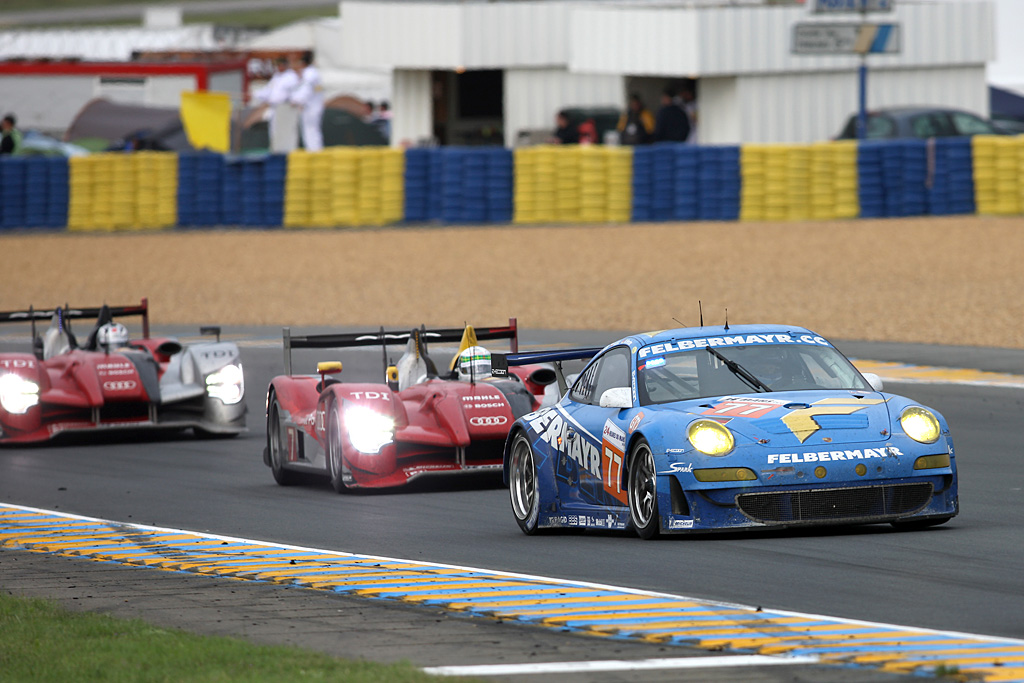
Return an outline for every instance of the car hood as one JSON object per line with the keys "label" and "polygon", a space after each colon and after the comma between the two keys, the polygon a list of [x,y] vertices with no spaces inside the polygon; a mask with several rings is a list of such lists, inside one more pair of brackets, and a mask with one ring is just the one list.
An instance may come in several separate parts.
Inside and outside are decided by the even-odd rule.
{"label": "car hood", "polygon": [[885,440],[891,432],[891,419],[888,404],[893,397],[882,393],[855,391],[799,391],[719,397],[661,406],[688,416],[712,419],[728,425],[730,430],[768,448],[811,446]]}

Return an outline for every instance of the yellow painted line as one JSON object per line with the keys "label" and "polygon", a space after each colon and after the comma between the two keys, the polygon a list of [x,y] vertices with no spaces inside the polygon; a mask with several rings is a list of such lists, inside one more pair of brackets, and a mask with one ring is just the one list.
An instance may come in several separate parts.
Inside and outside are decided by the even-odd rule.
{"label": "yellow painted line", "polygon": [[915,365],[900,363],[857,359],[852,362],[862,372],[870,372],[876,374],[885,381],[903,382],[938,383],[960,384],[1015,388],[1024,388],[1024,376],[1014,374],[968,369]]}
{"label": "yellow painted line", "polygon": [[569,630],[591,636],[700,647],[709,650],[735,649],[773,657],[787,652],[803,661],[929,675],[937,665],[956,666],[981,680],[1024,681],[1024,641],[909,628],[711,602],[632,589],[478,569],[289,546],[76,517],[0,504],[0,536],[4,546],[153,568],[229,578],[324,589],[341,594],[391,600],[477,616]]}

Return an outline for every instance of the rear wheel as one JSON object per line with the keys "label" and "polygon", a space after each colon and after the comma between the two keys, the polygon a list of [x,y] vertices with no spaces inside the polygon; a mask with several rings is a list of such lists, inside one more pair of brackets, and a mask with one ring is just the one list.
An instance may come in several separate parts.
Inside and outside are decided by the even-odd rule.
{"label": "rear wheel", "polygon": [[327,410],[329,415],[328,424],[327,446],[326,453],[328,469],[331,484],[335,491],[339,493],[347,492],[349,487],[345,480],[351,477],[343,454],[340,418],[333,406]]}
{"label": "rear wheel", "polygon": [[282,443],[279,406],[275,395],[272,399],[268,416],[267,431],[267,445],[272,473],[276,482],[280,485],[285,486],[293,484],[296,478],[296,473],[286,469],[284,463],[286,458],[285,449]]}
{"label": "rear wheel", "polygon": [[528,438],[521,432],[515,436],[512,444],[509,463],[509,484],[511,503],[515,518],[522,531],[528,535],[537,533],[539,521],[540,500],[537,471],[534,454]]}
{"label": "rear wheel", "polygon": [[657,477],[653,454],[646,440],[641,438],[634,444],[630,455],[627,488],[628,502],[631,522],[642,539],[650,539],[658,536],[660,523],[657,501]]}

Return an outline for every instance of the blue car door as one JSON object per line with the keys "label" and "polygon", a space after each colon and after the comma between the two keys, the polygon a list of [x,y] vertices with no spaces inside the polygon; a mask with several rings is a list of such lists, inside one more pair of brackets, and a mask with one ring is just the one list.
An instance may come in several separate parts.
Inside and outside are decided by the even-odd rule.
{"label": "blue car door", "polygon": [[622,486],[622,469],[626,436],[626,426],[634,411],[627,409],[600,407],[601,396],[611,389],[617,389],[631,395],[631,351],[626,345],[611,348],[592,362],[577,379],[562,406],[568,427],[566,431],[566,446],[562,449],[556,468],[559,497],[563,511],[568,514],[593,514],[609,508],[621,508],[626,506],[626,496]]}

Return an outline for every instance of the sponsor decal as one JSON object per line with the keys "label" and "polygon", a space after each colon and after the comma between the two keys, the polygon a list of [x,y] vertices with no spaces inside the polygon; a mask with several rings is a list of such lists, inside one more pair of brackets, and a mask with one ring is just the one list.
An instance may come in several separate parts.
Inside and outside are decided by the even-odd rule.
{"label": "sponsor decal", "polygon": [[883,403],[885,399],[854,399],[835,398],[819,401],[808,407],[794,410],[782,418],[782,422],[789,428],[801,443],[822,428],[814,418],[823,415],[850,415],[869,406]]}
{"label": "sponsor decal", "polygon": [[641,348],[638,353],[638,357],[642,359],[648,356],[657,356],[708,347],[717,347],[762,344],[805,344],[827,346],[832,346],[829,342],[820,336],[810,335],[803,335],[795,336],[787,334],[762,334],[758,335],[741,335],[690,339],[654,344]]}
{"label": "sponsor decal", "polygon": [[643,411],[641,411],[630,421],[628,432],[631,434],[636,430],[645,416]]}
{"label": "sponsor decal", "polygon": [[658,357],[656,358],[652,358],[640,366],[640,370],[648,369],[652,369],[666,365],[667,361],[664,357]]}
{"label": "sponsor decal", "polygon": [[602,486],[606,493],[622,503],[626,502],[626,493],[621,489],[623,463],[625,459],[626,433],[611,421],[607,419],[602,432],[602,465],[603,469]]}
{"label": "sponsor decal", "polygon": [[351,392],[350,396],[355,400],[390,400],[390,396],[388,393],[376,391],[357,391]]}
{"label": "sponsor decal", "polygon": [[673,448],[671,449],[666,449],[665,452],[667,454],[682,454],[686,452],[686,449]]}
{"label": "sponsor decal", "polygon": [[694,524],[694,519],[676,519],[674,518],[669,520],[669,529],[688,529],[693,528]]}
{"label": "sponsor decal", "polygon": [[233,350],[227,349],[217,349],[213,350],[202,350],[198,353],[205,358],[230,358],[236,355]]}
{"label": "sponsor decal", "polygon": [[774,399],[740,398],[727,397],[722,399],[712,407],[706,410],[701,414],[712,416],[722,416],[756,418],[762,417],[785,403],[785,401]]}
{"label": "sponsor decal", "polygon": [[795,474],[797,468],[791,467],[779,467],[771,469],[765,469],[760,472],[762,476],[765,480],[770,480],[777,474],[781,475],[788,474]]}
{"label": "sponsor decal", "polygon": [[875,458],[896,457],[904,455],[897,447],[885,447],[876,449],[868,448],[863,449],[826,451],[802,453],[789,453],[769,454],[768,459],[768,464],[791,464],[836,461],[863,460]]}
{"label": "sponsor decal", "polygon": [[469,423],[474,426],[498,426],[506,424],[509,421],[507,417],[500,415],[494,415],[490,416],[474,416],[469,419]]}
{"label": "sponsor decal", "polygon": [[0,361],[0,367],[11,369],[34,368],[36,367],[36,363],[34,360],[22,359],[5,359]]}
{"label": "sponsor decal", "polygon": [[115,381],[105,381],[102,385],[104,391],[109,391],[113,392],[120,391],[129,391],[133,390],[137,387],[137,383],[132,380],[119,380]]}
{"label": "sponsor decal", "polygon": [[466,410],[472,410],[496,408],[504,408],[506,404],[502,396],[498,394],[481,394],[479,395],[466,395],[462,397],[463,405]]}
{"label": "sponsor decal", "polygon": [[566,455],[575,461],[584,470],[588,470],[595,478],[600,478],[601,474],[600,452],[595,444],[584,438],[567,439],[569,424],[559,411],[550,410],[529,421],[530,428],[537,433],[542,441],[546,442],[557,452]]}
{"label": "sponsor decal", "polygon": [[672,463],[670,466],[670,472],[675,473],[692,473],[694,468],[692,463]]}

